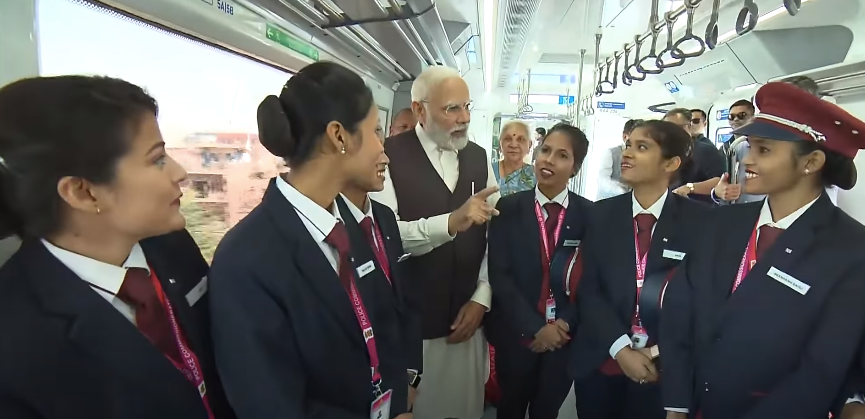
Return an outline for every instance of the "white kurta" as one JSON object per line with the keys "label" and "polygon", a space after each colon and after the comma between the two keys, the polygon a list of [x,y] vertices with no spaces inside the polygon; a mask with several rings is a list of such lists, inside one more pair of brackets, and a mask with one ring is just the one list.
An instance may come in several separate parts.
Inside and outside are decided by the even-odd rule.
{"label": "white kurta", "polygon": [[[424,360],[423,373],[418,396],[413,411],[415,419],[478,419],[483,415],[484,399],[484,386],[489,376],[489,362],[488,347],[481,328],[468,341],[450,346],[444,338],[425,340],[423,344]],[[397,221],[405,251],[415,256],[424,254],[454,239],[448,234],[447,227],[449,214],[443,214],[429,218],[408,222]],[[419,123],[415,128],[422,145],[431,163],[448,188],[453,192],[459,175],[457,152],[441,149],[425,135]],[[491,289],[488,282],[487,259],[486,254],[481,264],[477,288],[471,300],[489,308],[491,305]],[[393,185],[388,172],[383,191],[370,194],[371,198],[389,206],[399,219],[399,210]],[[497,184],[491,165],[487,161],[488,173],[487,185],[476,185],[476,191]],[[497,192],[487,200],[494,206],[500,197]]]}

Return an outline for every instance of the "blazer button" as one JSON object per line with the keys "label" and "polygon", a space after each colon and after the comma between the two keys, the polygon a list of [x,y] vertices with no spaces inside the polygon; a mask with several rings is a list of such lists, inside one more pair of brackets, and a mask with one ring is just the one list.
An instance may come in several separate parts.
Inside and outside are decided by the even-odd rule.
{"label": "blazer button", "polygon": [[709,384],[708,382],[704,382],[704,390],[705,392],[709,392]]}

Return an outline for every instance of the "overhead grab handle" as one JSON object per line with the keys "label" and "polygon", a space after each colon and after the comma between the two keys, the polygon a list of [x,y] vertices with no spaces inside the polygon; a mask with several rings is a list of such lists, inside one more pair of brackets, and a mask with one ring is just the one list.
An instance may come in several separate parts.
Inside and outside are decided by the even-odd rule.
{"label": "overhead grab handle", "polygon": [[[704,53],[706,48],[705,42],[699,37],[693,34],[693,27],[696,10],[701,2],[701,0],[684,0],[684,4],[687,12],[687,18],[686,31],[682,38],[675,42],[670,55],[678,59],[698,57]],[[696,41],[700,47],[693,52],[686,52],[686,49],[682,47],[683,44],[690,41]]]}
{"label": "overhead grab handle", "polygon": [[634,62],[630,66],[625,68],[625,73],[631,81],[643,81],[647,78],[647,74],[640,71],[638,67],[640,60],[640,53],[642,44],[645,40],[641,40],[641,35],[636,35],[634,39],[635,51]]}
{"label": "overhead grab handle", "polygon": [[784,0],[784,5],[789,15],[796,16],[801,8],[802,0]]}
{"label": "overhead grab handle", "polygon": [[[659,53],[656,62],[656,67],[663,69],[681,66],[685,62],[684,58],[675,58],[672,53],[674,49],[673,30],[676,19],[673,17],[671,12],[666,12],[664,16],[665,25],[667,30],[667,41],[666,48]],[[670,59],[668,60],[663,57],[669,54]],[[683,53],[678,50],[679,55]]]}
{"label": "overhead grab handle", "polygon": [[596,88],[596,96],[600,96],[603,94],[610,94],[614,92],[615,88],[613,84],[610,80],[610,70],[612,66],[612,63],[608,58],[605,62],[606,71],[605,75],[605,79],[599,83]]}
{"label": "overhead grab handle", "polygon": [[619,65],[622,54],[621,52],[615,52],[614,55],[614,66],[613,64],[614,72],[612,82],[613,89],[617,89],[618,85]]}
{"label": "overhead grab handle", "polygon": [[[659,0],[652,0],[652,8],[649,20],[649,28],[651,39],[651,44],[649,53],[643,57],[639,57],[639,43],[637,46],[637,54],[636,58],[637,66],[637,71],[644,75],[649,74],[659,74],[664,70],[657,67],[658,56],[656,52],[658,38],[660,33],[658,16]],[[640,35],[634,39],[639,42]]]}
{"label": "overhead grab handle", "polygon": [[713,6],[712,13],[708,24],[706,28],[705,39],[705,43],[707,48],[711,50],[717,46],[719,34],[718,26],[718,22],[720,5],[720,0],[713,0]]}
{"label": "overhead grab handle", "polygon": [[736,33],[740,36],[752,31],[757,25],[759,17],[759,10],[757,4],[752,0],[745,0],[743,6],[738,15],[736,23]]}
{"label": "overhead grab handle", "polygon": [[633,81],[630,76],[629,73],[631,66],[629,63],[629,56],[632,49],[631,45],[626,43],[623,48],[624,63],[622,75],[622,83],[627,86],[631,86]]}

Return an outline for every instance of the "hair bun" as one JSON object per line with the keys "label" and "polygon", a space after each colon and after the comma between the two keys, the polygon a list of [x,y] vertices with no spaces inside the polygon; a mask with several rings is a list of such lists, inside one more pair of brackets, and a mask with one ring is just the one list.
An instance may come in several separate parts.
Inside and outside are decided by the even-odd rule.
{"label": "hair bun", "polygon": [[287,158],[293,155],[297,147],[297,142],[295,137],[292,133],[292,127],[289,121],[289,117],[284,110],[279,98],[273,95],[269,95],[259,104],[257,112],[257,119],[259,135],[259,140],[264,147],[272,154],[278,157]]}

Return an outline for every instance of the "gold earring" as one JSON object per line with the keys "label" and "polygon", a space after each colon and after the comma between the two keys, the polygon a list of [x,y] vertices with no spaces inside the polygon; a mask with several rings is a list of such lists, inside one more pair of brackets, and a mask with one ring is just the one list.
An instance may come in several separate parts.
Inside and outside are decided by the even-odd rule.
{"label": "gold earring", "polygon": [[342,153],[340,154],[345,154],[346,152],[345,146],[343,145],[340,152]]}

